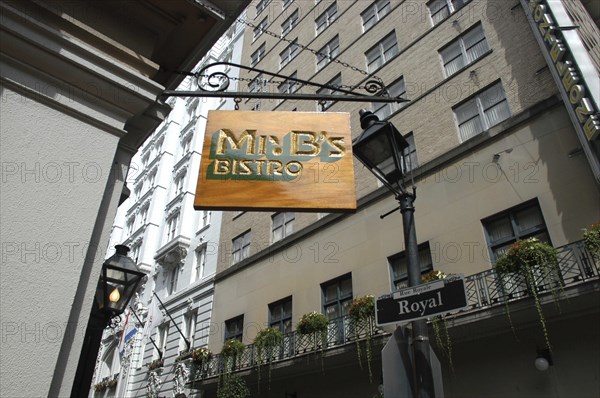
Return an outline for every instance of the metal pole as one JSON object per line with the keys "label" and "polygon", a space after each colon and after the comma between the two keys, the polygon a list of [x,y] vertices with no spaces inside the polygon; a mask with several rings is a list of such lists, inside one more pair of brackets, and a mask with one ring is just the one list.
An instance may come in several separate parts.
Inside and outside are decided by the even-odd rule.
{"label": "metal pole", "polygon": [[[430,348],[427,325],[425,320],[416,320],[412,322],[413,336],[413,345],[414,367],[416,382],[416,390],[415,398],[435,398],[434,384],[430,356]],[[414,207],[415,193],[413,189],[413,193],[404,192],[397,197],[399,202],[403,220],[403,227],[407,261],[408,283],[409,287],[416,286],[421,284],[421,271],[418,256],[418,248],[414,218]]]}
{"label": "metal pole", "polygon": [[94,302],[94,307],[88,321],[81,352],[72,388],[70,398],[76,398],[87,397],[90,391],[97,358],[102,338],[103,332],[107,325],[108,320],[106,316],[99,311]]}

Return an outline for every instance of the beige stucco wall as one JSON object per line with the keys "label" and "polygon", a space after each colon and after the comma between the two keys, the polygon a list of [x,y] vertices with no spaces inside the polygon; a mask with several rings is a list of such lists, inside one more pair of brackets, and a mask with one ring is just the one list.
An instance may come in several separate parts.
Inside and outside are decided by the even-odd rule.
{"label": "beige stucco wall", "polygon": [[[569,157],[569,152],[579,146],[565,110],[558,104],[527,123],[518,126],[509,134],[480,148],[417,182],[416,227],[419,243],[429,241],[434,267],[448,273],[474,274],[491,267],[481,219],[490,216],[531,199],[538,199],[553,245],[558,246],[581,239],[581,228],[600,219],[600,195],[583,156]],[[321,295],[320,284],[348,272],[352,273],[354,297],[369,294],[380,295],[390,292],[391,286],[388,257],[404,250],[401,218],[398,212],[382,220],[378,217],[396,206],[395,199],[388,197],[325,229],[321,229],[302,240],[221,280],[216,283],[213,317],[214,330],[209,340],[211,349],[218,352],[223,342],[223,321],[244,314],[244,343],[251,343],[256,331],[268,322],[268,304],[291,295],[293,299],[293,321],[297,322],[302,314],[312,311],[321,311]],[[495,153],[501,153],[497,164],[492,161]]]}

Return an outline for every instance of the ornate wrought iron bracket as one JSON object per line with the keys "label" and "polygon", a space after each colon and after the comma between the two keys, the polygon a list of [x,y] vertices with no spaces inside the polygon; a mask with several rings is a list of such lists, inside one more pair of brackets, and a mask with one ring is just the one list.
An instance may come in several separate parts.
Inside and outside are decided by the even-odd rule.
{"label": "ornate wrought iron bracket", "polygon": [[[359,102],[390,103],[408,102],[408,100],[398,97],[390,97],[387,87],[379,80],[369,80],[362,86],[349,89],[340,86],[321,84],[246,66],[228,62],[217,62],[206,65],[196,73],[178,72],[195,78],[200,89],[196,91],[180,91],[168,90],[163,92],[162,96],[175,97],[240,98],[255,99],[286,100],[309,100],[321,102],[330,101]],[[251,80],[231,77],[226,72],[218,71],[207,74],[210,68],[219,66],[234,67],[257,73],[257,77],[261,75],[282,79],[280,83],[289,82],[299,83],[299,89],[303,87],[316,87],[314,94],[298,93],[284,93],[227,91],[232,80]],[[320,89],[327,89],[341,94],[323,94],[315,93]],[[363,94],[352,90],[358,88],[364,89],[368,94]]]}

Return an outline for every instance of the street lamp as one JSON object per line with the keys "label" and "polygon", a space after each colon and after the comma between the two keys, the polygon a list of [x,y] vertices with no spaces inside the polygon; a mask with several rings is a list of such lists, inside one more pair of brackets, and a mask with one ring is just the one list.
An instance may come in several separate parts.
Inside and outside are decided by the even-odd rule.
{"label": "street lamp", "polygon": [[89,319],[71,393],[71,398],[78,398],[88,396],[103,332],[111,319],[123,313],[130,300],[137,289],[145,274],[139,270],[134,261],[127,256],[129,248],[123,245],[115,245],[116,253],[103,263],[101,274],[97,286],[95,298]]}
{"label": "street lamp", "polygon": [[[416,195],[414,186],[412,192],[407,192],[402,184],[404,170],[406,170],[404,151],[409,145],[391,122],[380,121],[376,115],[366,110],[360,110],[360,120],[363,132],[352,144],[353,153],[385,186],[393,192],[399,202],[403,220],[403,227],[407,261],[408,284],[409,288],[421,284],[421,271],[418,258],[418,248],[414,218],[414,202]],[[435,398],[434,386],[430,355],[430,349],[427,326],[424,319],[412,321],[414,365],[416,384],[415,398]]]}
{"label": "street lamp", "polygon": [[130,249],[124,245],[115,245],[116,253],[103,263],[102,271],[96,292],[96,301],[97,309],[105,314],[109,317],[117,316],[124,312],[127,305],[145,274],[138,269],[135,262],[126,255]]}

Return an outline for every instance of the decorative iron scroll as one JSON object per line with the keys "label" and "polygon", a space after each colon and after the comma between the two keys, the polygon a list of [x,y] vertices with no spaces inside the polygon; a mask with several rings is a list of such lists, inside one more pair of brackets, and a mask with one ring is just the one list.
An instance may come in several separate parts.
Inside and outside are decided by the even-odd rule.
{"label": "decorative iron scroll", "polygon": [[[164,92],[163,96],[197,97],[245,98],[309,100],[324,101],[367,102],[386,103],[397,103],[409,101],[400,97],[391,97],[387,88],[382,81],[374,79],[368,80],[361,86],[340,86],[317,83],[229,62],[217,62],[206,65],[196,73],[178,72],[195,78],[199,89],[198,91],[177,91],[169,90]],[[255,79],[231,77],[226,72],[218,71],[210,73],[210,69],[218,66],[225,66],[234,67],[283,80],[277,83],[292,82],[300,83],[300,87],[313,87],[317,89],[327,89],[342,94],[317,94],[289,93],[249,92],[241,92],[227,91],[232,80],[251,81]],[[352,91],[360,88],[368,94]]]}

